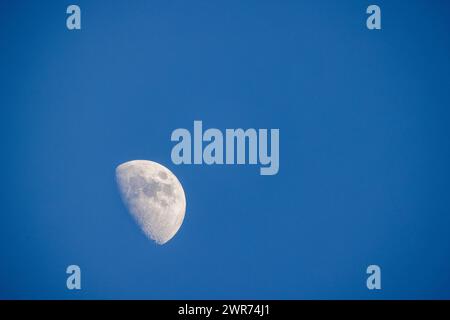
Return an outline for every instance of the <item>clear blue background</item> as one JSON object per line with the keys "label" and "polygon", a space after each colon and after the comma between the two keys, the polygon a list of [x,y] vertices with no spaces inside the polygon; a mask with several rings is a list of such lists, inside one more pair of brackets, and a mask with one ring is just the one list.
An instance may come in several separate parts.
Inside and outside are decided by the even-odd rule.
{"label": "clear blue background", "polygon": [[[375,1],[382,9],[382,31],[370,31],[365,27],[367,1],[75,1],[82,9],[82,31],[66,30],[66,9],[70,1],[0,1],[0,122],[1,138],[0,298],[140,298],[285,298],[289,299],[398,298],[450,298],[450,116],[449,1]],[[154,245],[140,231],[122,204],[115,184],[114,167],[132,159],[148,159],[162,163],[172,170],[183,184],[188,199],[185,220],[177,235],[165,246]],[[192,130],[193,120],[202,120],[205,128],[280,128],[280,170],[278,176],[259,176],[259,166],[176,166],[171,163],[171,132],[178,127]],[[382,291],[374,292],[366,289],[366,266],[377,263],[382,269]],[[82,268],[82,290],[77,292],[66,290],[66,266],[76,264]]]}

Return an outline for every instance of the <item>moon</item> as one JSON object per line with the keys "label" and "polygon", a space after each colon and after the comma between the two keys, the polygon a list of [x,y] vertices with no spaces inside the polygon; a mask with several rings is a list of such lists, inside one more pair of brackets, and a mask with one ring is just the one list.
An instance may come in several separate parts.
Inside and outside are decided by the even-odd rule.
{"label": "moon", "polygon": [[186,207],[186,200],[184,191],[181,184],[175,175],[168,169],[160,164],[152,161],[142,160],[133,160],[119,165],[116,169],[116,179],[122,199],[131,214],[146,236],[161,245],[172,239],[179,229],[184,219]]}

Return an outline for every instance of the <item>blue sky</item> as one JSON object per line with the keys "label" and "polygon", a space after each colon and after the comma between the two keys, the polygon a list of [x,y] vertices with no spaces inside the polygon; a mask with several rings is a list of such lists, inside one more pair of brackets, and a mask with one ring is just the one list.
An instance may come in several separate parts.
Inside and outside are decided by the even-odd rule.
{"label": "blue sky", "polygon": [[[365,26],[367,1],[75,1],[82,9],[82,31],[67,31],[65,24],[67,3],[50,1],[0,1],[0,125],[1,135],[0,298],[63,299],[188,299],[195,298],[346,299],[450,298],[450,162],[449,128],[450,82],[448,1],[375,1],[382,9],[382,31],[369,31]],[[177,235],[163,247],[153,244],[139,230],[122,203],[114,179],[115,166],[132,159],[146,159],[159,162],[175,173],[185,189],[187,204],[185,220]],[[178,127],[192,130],[193,120],[202,120],[204,128],[280,128],[280,172],[274,176],[259,176],[259,166],[177,166],[171,163],[171,132]],[[82,290],[77,292],[66,290],[66,266],[77,263],[82,269]],[[372,263],[382,268],[382,291],[367,291],[365,269]]]}

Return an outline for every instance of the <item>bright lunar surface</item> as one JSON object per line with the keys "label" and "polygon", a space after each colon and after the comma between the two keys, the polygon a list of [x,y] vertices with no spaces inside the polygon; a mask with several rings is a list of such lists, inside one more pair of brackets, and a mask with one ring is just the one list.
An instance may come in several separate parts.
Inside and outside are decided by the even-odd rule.
{"label": "bright lunar surface", "polygon": [[163,244],[170,240],[176,233],[179,229],[183,221],[186,207],[186,201],[184,191],[180,182],[172,172],[163,166],[155,162],[142,160],[134,160],[119,165],[116,169],[116,178],[122,198],[131,213],[145,234],[154,241],[159,244]]}

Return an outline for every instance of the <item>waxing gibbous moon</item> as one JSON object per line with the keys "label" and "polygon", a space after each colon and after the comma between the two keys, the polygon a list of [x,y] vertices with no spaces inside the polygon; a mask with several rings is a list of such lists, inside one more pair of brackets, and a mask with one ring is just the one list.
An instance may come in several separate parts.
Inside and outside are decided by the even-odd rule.
{"label": "waxing gibbous moon", "polygon": [[116,169],[116,180],[123,200],[129,211],[147,237],[153,240],[158,244],[163,244],[170,240],[178,231],[183,221],[186,207],[186,201],[184,191],[181,184],[174,174],[167,168],[155,162],[143,160],[134,160],[119,165]]}

